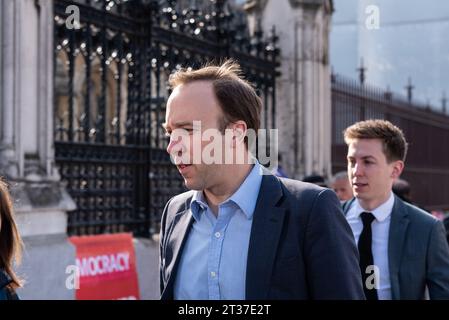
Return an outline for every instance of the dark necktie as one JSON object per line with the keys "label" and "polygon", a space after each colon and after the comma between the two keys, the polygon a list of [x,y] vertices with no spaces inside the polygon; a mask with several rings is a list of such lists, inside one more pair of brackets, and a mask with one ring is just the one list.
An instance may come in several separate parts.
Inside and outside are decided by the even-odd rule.
{"label": "dark necktie", "polygon": [[[368,289],[367,286],[366,281],[369,276],[373,275],[373,271],[366,273],[367,267],[374,265],[372,250],[372,234],[371,225],[375,218],[370,212],[361,212],[361,217],[363,224],[363,229],[360,235],[358,243],[358,247],[360,258],[360,266],[362,277],[363,287],[367,300],[378,300],[377,291],[375,288]],[[369,283],[373,283],[370,280]]]}

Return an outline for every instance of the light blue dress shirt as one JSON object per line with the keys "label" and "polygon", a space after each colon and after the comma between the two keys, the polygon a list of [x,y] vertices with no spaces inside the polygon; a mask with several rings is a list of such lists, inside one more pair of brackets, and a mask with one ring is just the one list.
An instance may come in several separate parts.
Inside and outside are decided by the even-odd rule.
{"label": "light blue dress shirt", "polygon": [[207,204],[202,191],[195,192],[190,205],[194,220],[181,255],[174,285],[174,299],[219,300],[231,299],[240,300],[245,299],[247,257],[253,216],[262,180],[262,167],[257,161],[249,174],[236,192],[228,199],[219,205],[217,218]]}

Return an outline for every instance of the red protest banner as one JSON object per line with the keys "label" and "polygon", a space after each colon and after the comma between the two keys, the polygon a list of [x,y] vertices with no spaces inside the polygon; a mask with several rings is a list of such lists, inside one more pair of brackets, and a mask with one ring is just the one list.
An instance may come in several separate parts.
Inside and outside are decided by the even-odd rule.
{"label": "red protest banner", "polygon": [[82,236],[69,238],[76,248],[76,265],[79,272],[79,287],[76,291],[76,300],[102,300],[125,299],[139,299],[139,292],[137,275],[135,254],[131,234],[112,234],[110,235]]}

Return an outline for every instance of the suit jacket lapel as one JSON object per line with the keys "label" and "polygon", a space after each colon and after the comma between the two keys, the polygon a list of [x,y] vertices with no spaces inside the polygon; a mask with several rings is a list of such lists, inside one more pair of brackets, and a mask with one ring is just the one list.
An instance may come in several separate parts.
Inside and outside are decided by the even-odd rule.
{"label": "suit jacket lapel", "polygon": [[403,246],[409,222],[407,211],[400,199],[395,196],[395,201],[391,215],[389,234],[388,252],[389,266],[392,299],[400,299],[400,295],[399,272],[403,249]]}
{"label": "suit jacket lapel", "polygon": [[345,216],[346,216],[353,203],[356,199],[354,196],[353,198],[345,202],[342,206],[343,211]]}
{"label": "suit jacket lapel", "polygon": [[246,299],[252,300],[263,299],[267,298],[272,270],[281,233],[286,209],[275,206],[283,194],[280,181],[274,175],[269,174],[263,176],[260,190],[254,213],[248,252],[246,280]]}
{"label": "suit jacket lapel", "polygon": [[[168,275],[167,284],[161,296],[161,300],[172,299],[173,297],[173,290],[174,280],[176,276],[180,256],[180,252],[182,252],[184,244],[188,234],[188,230],[191,226],[193,222],[193,217],[190,209],[186,209],[175,216],[172,223],[172,230],[170,230],[169,239],[170,243],[167,244],[168,249],[172,249],[173,258],[171,260],[169,265],[165,267],[165,271]],[[186,206],[189,207],[189,204],[186,203]]]}

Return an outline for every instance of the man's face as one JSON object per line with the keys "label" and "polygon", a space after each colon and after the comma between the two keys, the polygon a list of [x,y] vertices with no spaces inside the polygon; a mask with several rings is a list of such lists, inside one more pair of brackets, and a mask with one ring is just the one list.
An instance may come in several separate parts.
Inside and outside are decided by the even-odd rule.
{"label": "man's face", "polygon": [[[208,129],[218,129],[220,119],[223,119],[223,114],[213,91],[212,83],[204,81],[197,81],[191,83],[178,86],[174,89],[167,102],[166,116],[164,124],[167,134],[171,136],[167,151],[175,161],[178,169],[184,179],[186,187],[193,190],[202,190],[210,188],[220,181],[220,175],[219,164],[204,164],[202,160],[198,162],[194,159],[200,159],[204,148],[211,141],[202,141],[201,136],[204,131]],[[185,139],[177,139],[173,133],[177,129],[184,129],[188,137],[184,136]],[[201,124],[201,128],[194,126],[194,121]]]}
{"label": "man's face", "polygon": [[348,160],[348,175],[351,183],[354,196],[358,198],[362,203],[368,204],[373,209],[387,200],[390,194],[394,180],[399,176],[403,168],[403,162],[399,160],[388,163],[383,150],[382,140],[378,139],[353,139],[348,147],[347,162]]}
{"label": "man's face", "polygon": [[335,180],[332,185],[333,190],[335,191],[339,199],[339,200],[344,201],[350,200],[353,196],[351,185],[349,181],[350,180],[345,178],[342,178]]}

